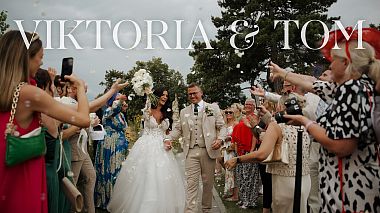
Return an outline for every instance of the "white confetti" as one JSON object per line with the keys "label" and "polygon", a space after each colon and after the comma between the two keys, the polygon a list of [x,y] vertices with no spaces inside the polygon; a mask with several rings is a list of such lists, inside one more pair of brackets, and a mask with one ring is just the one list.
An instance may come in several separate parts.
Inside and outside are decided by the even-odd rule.
{"label": "white confetti", "polygon": [[237,63],[236,68],[240,68],[240,64],[238,64]]}

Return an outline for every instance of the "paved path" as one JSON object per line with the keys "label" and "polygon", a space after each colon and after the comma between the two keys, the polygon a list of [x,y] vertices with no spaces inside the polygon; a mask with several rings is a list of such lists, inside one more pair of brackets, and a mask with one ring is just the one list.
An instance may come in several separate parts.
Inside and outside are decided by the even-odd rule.
{"label": "paved path", "polygon": [[[215,188],[213,188],[213,198],[212,205],[213,207],[211,213],[226,213],[226,210],[224,205]],[[202,194],[201,190],[199,190],[198,197],[198,207],[199,213],[203,212],[202,211],[201,204],[201,200]],[[201,189],[201,186],[200,187]]]}

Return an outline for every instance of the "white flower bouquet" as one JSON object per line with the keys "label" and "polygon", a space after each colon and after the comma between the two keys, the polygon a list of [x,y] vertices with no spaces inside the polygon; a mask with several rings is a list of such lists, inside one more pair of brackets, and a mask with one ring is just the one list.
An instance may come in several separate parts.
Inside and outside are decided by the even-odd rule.
{"label": "white flower bouquet", "polygon": [[149,71],[148,71],[144,69],[141,69],[135,73],[133,78],[132,79],[133,89],[138,96],[144,96],[144,94],[146,94],[152,104],[155,105],[157,104],[158,98],[154,95],[152,90],[153,86],[153,80],[151,76],[150,75]]}

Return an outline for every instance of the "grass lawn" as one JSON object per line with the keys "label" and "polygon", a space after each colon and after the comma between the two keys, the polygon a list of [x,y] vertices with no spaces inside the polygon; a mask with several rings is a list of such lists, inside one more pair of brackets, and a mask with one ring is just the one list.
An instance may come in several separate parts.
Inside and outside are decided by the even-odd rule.
{"label": "grass lawn", "polygon": [[240,209],[237,205],[236,207],[236,202],[225,201],[222,197],[223,197],[224,191],[224,174],[222,174],[220,175],[215,177],[215,187],[218,192],[219,195],[222,200],[225,207],[227,213],[261,213],[262,211],[262,197],[260,194],[258,201],[258,207],[257,207],[253,209]]}

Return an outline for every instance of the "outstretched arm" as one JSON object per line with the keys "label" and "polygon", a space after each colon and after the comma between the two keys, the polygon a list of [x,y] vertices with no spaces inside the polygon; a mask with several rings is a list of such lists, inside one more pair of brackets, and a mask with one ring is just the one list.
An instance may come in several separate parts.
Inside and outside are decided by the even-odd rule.
{"label": "outstretched arm", "polygon": [[302,88],[308,92],[310,92],[314,93],[313,86],[313,82],[317,79],[311,79],[310,76],[307,76],[291,72],[287,71],[276,64],[272,62],[270,62],[270,66],[269,67],[274,78],[280,78],[285,80],[291,83],[292,84]]}
{"label": "outstretched arm", "polygon": [[124,88],[128,85],[128,82],[123,83],[119,83],[121,82],[121,79],[117,79],[115,82],[107,92],[100,97],[94,100],[89,103],[90,111],[91,112],[95,112],[100,108],[105,105],[108,100],[112,97],[112,95]]}
{"label": "outstretched arm", "polygon": [[276,142],[281,139],[282,132],[280,127],[279,127],[277,123],[273,122],[272,121],[269,125],[265,134],[262,142],[259,149],[248,154],[233,158],[229,160],[225,163],[227,169],[231,169],[235,167],[239,159],[239,162],[260,162],[266,159],[272,151]]}

